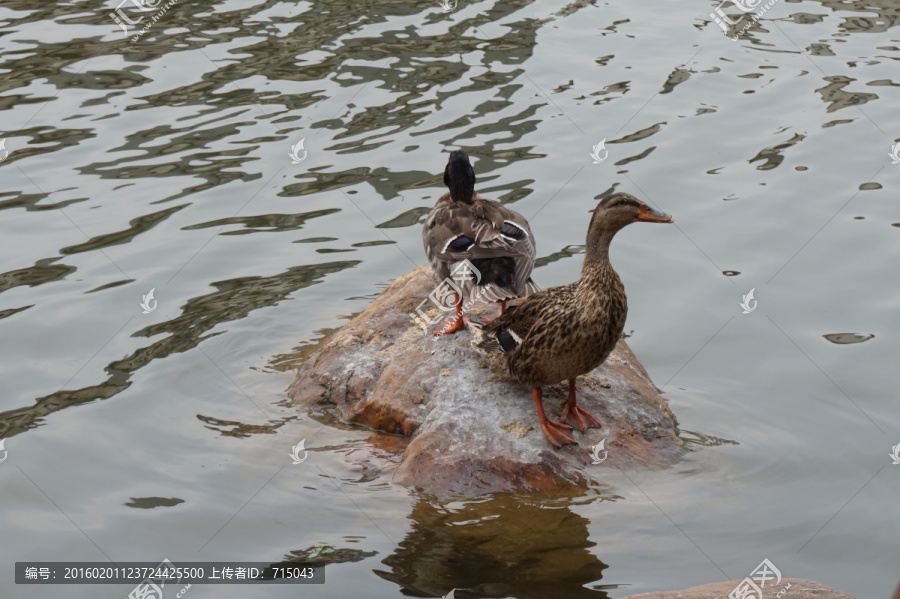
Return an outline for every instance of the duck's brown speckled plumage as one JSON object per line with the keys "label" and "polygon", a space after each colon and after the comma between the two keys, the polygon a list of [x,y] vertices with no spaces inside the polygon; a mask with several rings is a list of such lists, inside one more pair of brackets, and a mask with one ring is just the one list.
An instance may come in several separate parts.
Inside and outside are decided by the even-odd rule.
{"label": "duck's brown speckled plumage", "polygon": [[451,276],[454,268],[467,259],[479,270],[480,279],[476,285],[474,278],[461,286],[467,300],[477,293],[479,301],[498,302],[527,296],[540,289],[530,278],[536,253],[535,242],[527,220],[520,214],[495,201],[483,198],[474,190],[475,176],[467,154],[461,151],[451,152],[443,179],[450,191],[440,197],[426,219],[422,234],[426,255],[432,266],[437,280],[442,281]]}
{"label": "duck's brown speckled plumage", "polygon": [[604,199],[595,210],[588,230],[585,259],[581,278],[574,283],[551,288],[534,294],[522,303],[481,328],[480,337],[475,343],[478,348],[506,353],[510,373],[519,381],[534,388],[542,428],[554,446],[573,441],[564,434],[553,431],[548,432],[547,427],[570,428],[556,423],[546,422],[540,402],[540,387],[570,379],[570,395],[564,417],[571,411],[576,422],[583,431],[586,425],[579,413],[596,424],[592,417],[575,405],[574,378],[592,370],[604,362],[615,346],[623,331],[627,314],[627,299],[623,285],[609,260],[609,245],[615,233],[628,224],[638,221],[671,222],[671,217],[654,210],[630,195],[619,193]]}
{"label": "duck's brown speckled plumage", "polygon": [[[577,282],[545,290],[534,295],[521,305],[511,307],[503,317],[487,325],[486,333],[490,336],[503,331],[512,332],[522,340],[508,355],[509,372],[519,381],[530,386],[548,385],[589,372],[605,361],[623,332],[627,313],[627,298],[621,281],[609,263],[604,267],[593,269]],[[602,289],[604,293],[596,293],[595,289]]]}

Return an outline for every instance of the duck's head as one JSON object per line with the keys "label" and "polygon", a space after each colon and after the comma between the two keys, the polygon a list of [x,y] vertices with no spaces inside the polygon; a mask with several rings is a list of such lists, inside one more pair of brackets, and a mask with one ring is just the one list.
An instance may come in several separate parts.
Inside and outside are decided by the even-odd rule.
{"label": "duck's head", "polygon": [[634,222],[651,222],[670,223],[674,221],[671,216],[653,208],[628,193],[615,193],[602,200],[595,209],[591,224],[591,229],[599,227],[607,229],[618,230],[625,226]]}
{"label": "duck's head", "polygon": [[670,223],[674,221],[671,216],[655,209],[627,193],[615,193],[602,200],[596,207],[590,224],[587,239],[588,248],[607,249],[612,238],[620,229],[634,222],[647,222]]}
{"label": "duck's head", "polygon": [[474,194],[475,176],[474,170],[470,163],[469,158],[466,152],[459,150],[450,153],[447,165],[445,168],[443,180],[449,190],[451,198],[455,201],[467,203],[472,203]]}

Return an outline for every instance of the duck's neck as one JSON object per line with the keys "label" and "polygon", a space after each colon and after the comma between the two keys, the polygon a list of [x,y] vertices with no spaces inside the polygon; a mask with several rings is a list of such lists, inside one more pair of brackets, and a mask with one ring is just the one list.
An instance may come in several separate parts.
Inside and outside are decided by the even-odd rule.
{"label": "duck's neck", "polygon": [[456,202],[467,204],[473,204],[475,198],[474,183],[470,184],[466,182],[462,185],[456,186],[452,186],[449,188],[451,199]]}
{"label": "duck's neck", "polygon": [[609,258],[609,250],[612,240],[615,235],[621,228],[621,226],[616,226],[612,223],[607,223],[603,221],[602,215],[595,216],[596,222],[592,221],[586,241],[586,248],[585,259],[583,267],[583,274],[587,274],[588,270],[595,270],[608,268],[612,268]]}
{"label": "duck's neck", "polygon": [[579,287],[595,289],[598,287],[608,288],[611,284],[614,285],[620,280],[610,261],[608,253],[608,248],[604,251],[588,251],[583,264],[581,277],[579,280]]}
{"label": "duck's neck", "polygon": [[452,201],[468,204],[472,204],[475,197],[474,187],[475,183],[474,171],[467,160],[455,160],[448,163],[445,172],[444,181],[448,188]]}
{"label": "duck's neck", "polygon": [[609,250],[612,239],[623,226],[610,222],[605,222],[602,215],[595,215],[596,222],[592,221],[586,241],[586,251],[579,286],[590,293],[596,293],[598,289],[604,289],[611,293],[621,287],[621,282],[610,261]]}

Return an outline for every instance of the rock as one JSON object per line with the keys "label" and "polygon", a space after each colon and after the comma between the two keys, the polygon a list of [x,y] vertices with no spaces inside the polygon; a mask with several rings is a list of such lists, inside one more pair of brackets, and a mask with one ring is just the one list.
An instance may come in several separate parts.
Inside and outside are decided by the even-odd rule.
{"label": "rock", "polygon": [[[676,418],[623,339],[603,366],[578,379],[579,403],[601,421],[604,428],[572,433],[579,444],[554,450],[539,429],[530,390],[508,377],[503,356],[485,356],[471,346],[471,331],[436,337],[416,324],[410,316],[436,287],[427,264],[395,280],[367,309],[319,343],[318,348],[301,364],[299,374],[287,393],[295,405],[310,406],[321,403],[332,406],[341,420],[409,439],[395,463],[394,481],[435,494],[472,496],[501,492],[553,491],[578,494],[595,484],[606,468],[623,468],[673,462],[682,454]],[[544,405],[550,419],[558,418],[568,389],[565,383],[544,389]],[[597,453],[603,462],[592,464],[591,448],[603,441],[606,450]],[[466,312],[496,314],[496,307],[474,306]],[[379,468],[392,467],[387,459]]]}
{"label": "rock", "polygon": [[[784,578],[774,587],[772,593],[765,589],[763,599],[774,599],[779,591],[790,585],[789,590],[782,595],[793,599],[855,599],[854,597],[837,590],[809,580],[789,578]],[[654,592],[628,596],[622,599],[722,599],[728,596],[741,581],[734,580],[723,582],[713,583],[678,591]],[[749,597],[756,598],[756,593],[752,593]]]}

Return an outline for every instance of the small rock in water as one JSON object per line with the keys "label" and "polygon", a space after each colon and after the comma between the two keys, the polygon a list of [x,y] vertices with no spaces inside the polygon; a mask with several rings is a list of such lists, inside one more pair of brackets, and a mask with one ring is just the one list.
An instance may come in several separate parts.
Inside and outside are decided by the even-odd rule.
{"label": "small rock in water", "polygon": [[847,344],[860,343],[874,338],[875,334],[843,333],[839,333],[835,334],[829,334],[823,335],[823,337],[835,344]]}

